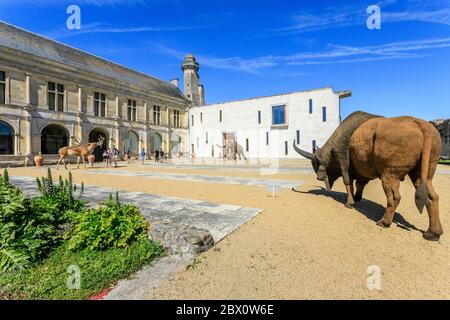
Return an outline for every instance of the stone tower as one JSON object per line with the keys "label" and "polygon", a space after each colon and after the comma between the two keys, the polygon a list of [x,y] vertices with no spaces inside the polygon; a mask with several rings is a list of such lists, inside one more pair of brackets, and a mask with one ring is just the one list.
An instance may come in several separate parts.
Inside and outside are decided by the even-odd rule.
{"label": "stone tower", "polygon": [[200,85],[198,71],[199,69],[199,65],[195,58],[192,54],[188,54],[183,61],[182,65],[182,69],[184,74],[184,94],[188,99],[192,101],[193,106],[200,106],[204,105],[204,92],[203,87],[204,86]]}

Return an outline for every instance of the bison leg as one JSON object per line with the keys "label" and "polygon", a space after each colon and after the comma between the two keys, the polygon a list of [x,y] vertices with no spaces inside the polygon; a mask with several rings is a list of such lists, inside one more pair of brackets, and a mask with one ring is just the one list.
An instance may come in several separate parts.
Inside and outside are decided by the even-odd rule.
{"label": "bison leg", "polygon": [[437,241],[443,233],[443,229],[442,228],[439,216],[439,195],[435,191],[430,179],[427,183],[429,194],[429,198],[426,204],[427,211],[429,216],[429,227],[428,231],[423,234],[423,237],[427,240]]}
{"label": "bison leg", "polygon": [[361,201],[362,199],[363,191],[368,182],[364,181],[356,181],[356,194],[354,196],[354,201],[357,202]]}
{"label": "bison leg", "polygon": [[62,159],[65,169],[67,170],[68,169],[67,166],[65,158]]}
{"label": "bison leg", "polygon": [[396,210],[400,202],[401,198],[399,190],[400,186],[400,179],[396,177],[391,177],[387,178],[382,176],[382,185],[387,198],[387,207],[384,214],[383,218],[377,222],[377,225],[387,228],[392,224],[393,218]]}
{"label": "bison leg", "polygon": [[80,163],[80,156],[78,156],[77,161],[77,169],[79,169]]}
{"label": "bison leg", "polygon": [[[432,180],[430,178],[427,182],[428,194],[428,199],[426,205],[427,210],[429,217],[429,227],[427,231],[422,235],[426,240],[437,241],[443,233],[443,231],[440,220],[439,215],[439,196],[436,192],[432,184]],[[421,185],[420,170],[415,170],[409,173],[409,175],[416,189]]]}
{"label": "bison leg", "polygon": [[[437,241],[443,233],[443,231],[440,220],[439,215],[439,196],[436,192],[432,184],[432,180],[430,178],[427,182],[428,194],[428,199],[426,205],[427,210],[429,217],[429,227],[427,231],[422,235],[426,240]],[[421,184],[420,173],[419,169],[409,173],[409,175],[416,190]]]}
{"label": "bison leg", "polygon": [[61,156],[58,160],[57,165],[57,170],[59,170],[60,163],[61,161]]}

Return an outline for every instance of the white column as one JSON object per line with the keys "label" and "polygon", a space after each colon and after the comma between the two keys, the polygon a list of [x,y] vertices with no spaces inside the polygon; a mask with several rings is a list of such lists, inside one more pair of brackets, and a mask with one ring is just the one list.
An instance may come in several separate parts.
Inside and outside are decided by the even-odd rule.
{"label": "white column", "polygon": [[82,88],[80,87],[78,87],[78,109],[79,113],[82,113],[83,112],[82,105]]}
{"label": "white column", "polygon": [[144,119],[147,124],[149,121],[149,113],[147,109],[147,103],[148,102],[144,101]]}
{"label": "white column", "polygon": [[[31,144],[32,136],[32,124],[31,126],[32,121],[32,117],[33,116],[29,115],[26,120],[27,126],[26,145],[26,153],[27,155],[32,153],[32,142]],[[39,149],[38,152],[40,151]]]}
{"label": "white column", "polygon": [[15,148],[14,153],[16,155],[20,155],[20,137],[19,133],[15,133],[14,136],[14,150]]}
{"label": "white column", "polygon": [[120,118],[120,108],[119,101],[119,97],[120,96],[116,95],[116,101],[115,99],[116,109],[116,118]]}
{"label": "white column", "polygon": [[31,105],[31,74],[27,73],[26,72],[25,91],[25,105]]}
{"label": "white column", "polygon": [[170,111],[169,107],[166,107],[166,114],[167,112],[166,119],[166,125],[169,126],[170,126]]}

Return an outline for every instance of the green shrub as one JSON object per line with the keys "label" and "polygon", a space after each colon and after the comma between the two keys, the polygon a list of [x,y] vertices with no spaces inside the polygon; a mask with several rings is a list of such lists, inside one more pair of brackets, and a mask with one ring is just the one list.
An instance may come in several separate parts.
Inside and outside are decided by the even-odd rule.
{"label": "green shrub", "polygon": [[60,185],[53,186],[50,170],[47,178],[43,178],[38,184],[42,196],[31,198],[25,198],[20,190],[9,183],[8,173],[6,169],[0,179],[0,272],[23,268],[47,256],[49,252],[61,242],[64,231],[69,220],[69,215],[75,210],[80,210],[85,207],[83,202],[73,197],[74,188],[70,178],[64,181],[60,178]]}
{"label": "green shrub", "polygon": [[110,248],[125,248],[138,239],[147,238],[148,225],[144,218],[140,215],[139,209],[133,205],[129,204],[125,205],[120,204],[117,193],[114,201],[111,195],[108,201],[102,206],[78,215],[76,227],[67,236],[69,240],[68,248],[75,251],[83,249],[96,250],[104,250]]}
{"label": "green shrub", "polygon": [[[147,238],[133,242],[130,246],[124,249],[113,248],[102,251],[92,251],[87,249],[75,252],[66,248],[68,244],[64,243],[57,248],[42,262],[24,270],[5,273],[0,276],[0,300],[3,295],[11,299],[86,299],[112,286],[120,279],[125,278],[137,271],[163,254],[163,248]],[[79,266],[81,273],[81,288],[77,290],[67,289],[67,280],[69,275],[67,269],[71,265]]]}
{"label": "green shrub", "polygon": [[50,168],[48,170],[47,177],[36,178],[36,180],[41,197],[57,207],[58,211],[62,213],[69,211],[79,211],[85,208],[85,202],[79,200],[84,192],[84,183],[81,183],[81,189],[78,197],[76,199],[75,194],[77,188],[73,181],[71,172],[69,172],[68,179],[63,180],[61,176],[59,176],[59,184],[55,185],[52,176]]}

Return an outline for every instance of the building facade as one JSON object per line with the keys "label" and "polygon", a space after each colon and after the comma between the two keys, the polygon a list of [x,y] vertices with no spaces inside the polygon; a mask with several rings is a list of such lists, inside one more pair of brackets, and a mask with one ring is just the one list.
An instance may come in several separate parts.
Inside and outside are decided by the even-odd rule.
{"label": "building facade", "polygon": [[292,146],[294,140],[299,147],[305,150],[313,150],[317,147],[323,145],[340,123],[340,99],[351,96],[351,91],[334,92],[332,88],[324,88],[315,90],[270,96],[195,107],[191,108],[189,113],[190,129],[189,134],[190,142],[190,151],[197,157],[205,158],[230,159],[259,158],[300,158]]}
{"label": "building facade", "polygon": [[442,143],[441,156],[447,159],[450,159],[450,119],[438,119],[430,122],[436,127],[436,129],[439,131],[441,138]]}
{"label": "building facade", "polygon": [[188,110],[191,103],[174,83],[162,81],[21,29],[0,22],[0,160],[11,158],[19,160],[30,154],[54,155],[63,146],[103,140],[102,149],[96,150],[96,156],[100,158],[103,148],[115,146],[123,153],[129,151],[135,155],[142,147],[151,152],[159,149],[181,153],[188,146]]}
{"label": "building facade", "polygon": [[179,80],[163,81],[16,27],[0,22],[0,162],[11,159],[22,161],[26,156],[40,153],[51,159],[56,158],[59,148],[83,143],[102,141],[102,145],[95,150],[96,159],[101,161],[103,150],[115,146],[124,154],[129,151],[136,155],[142,147],[150,154],[159,149],[172,156],[187,153],[199,158],[235,159],[242,158],[298,158],[291,147],[294,140],[302,149],[313,150],[324,143],[340,123],[340,99],[351,96],[351,91],[338,91],[328,88],[235,101],[210,105],[205,105],[205,92],[198,73],[200,66],[193,55],[188,54],[181,65],[184,77],[184,93],[179,88]]}

